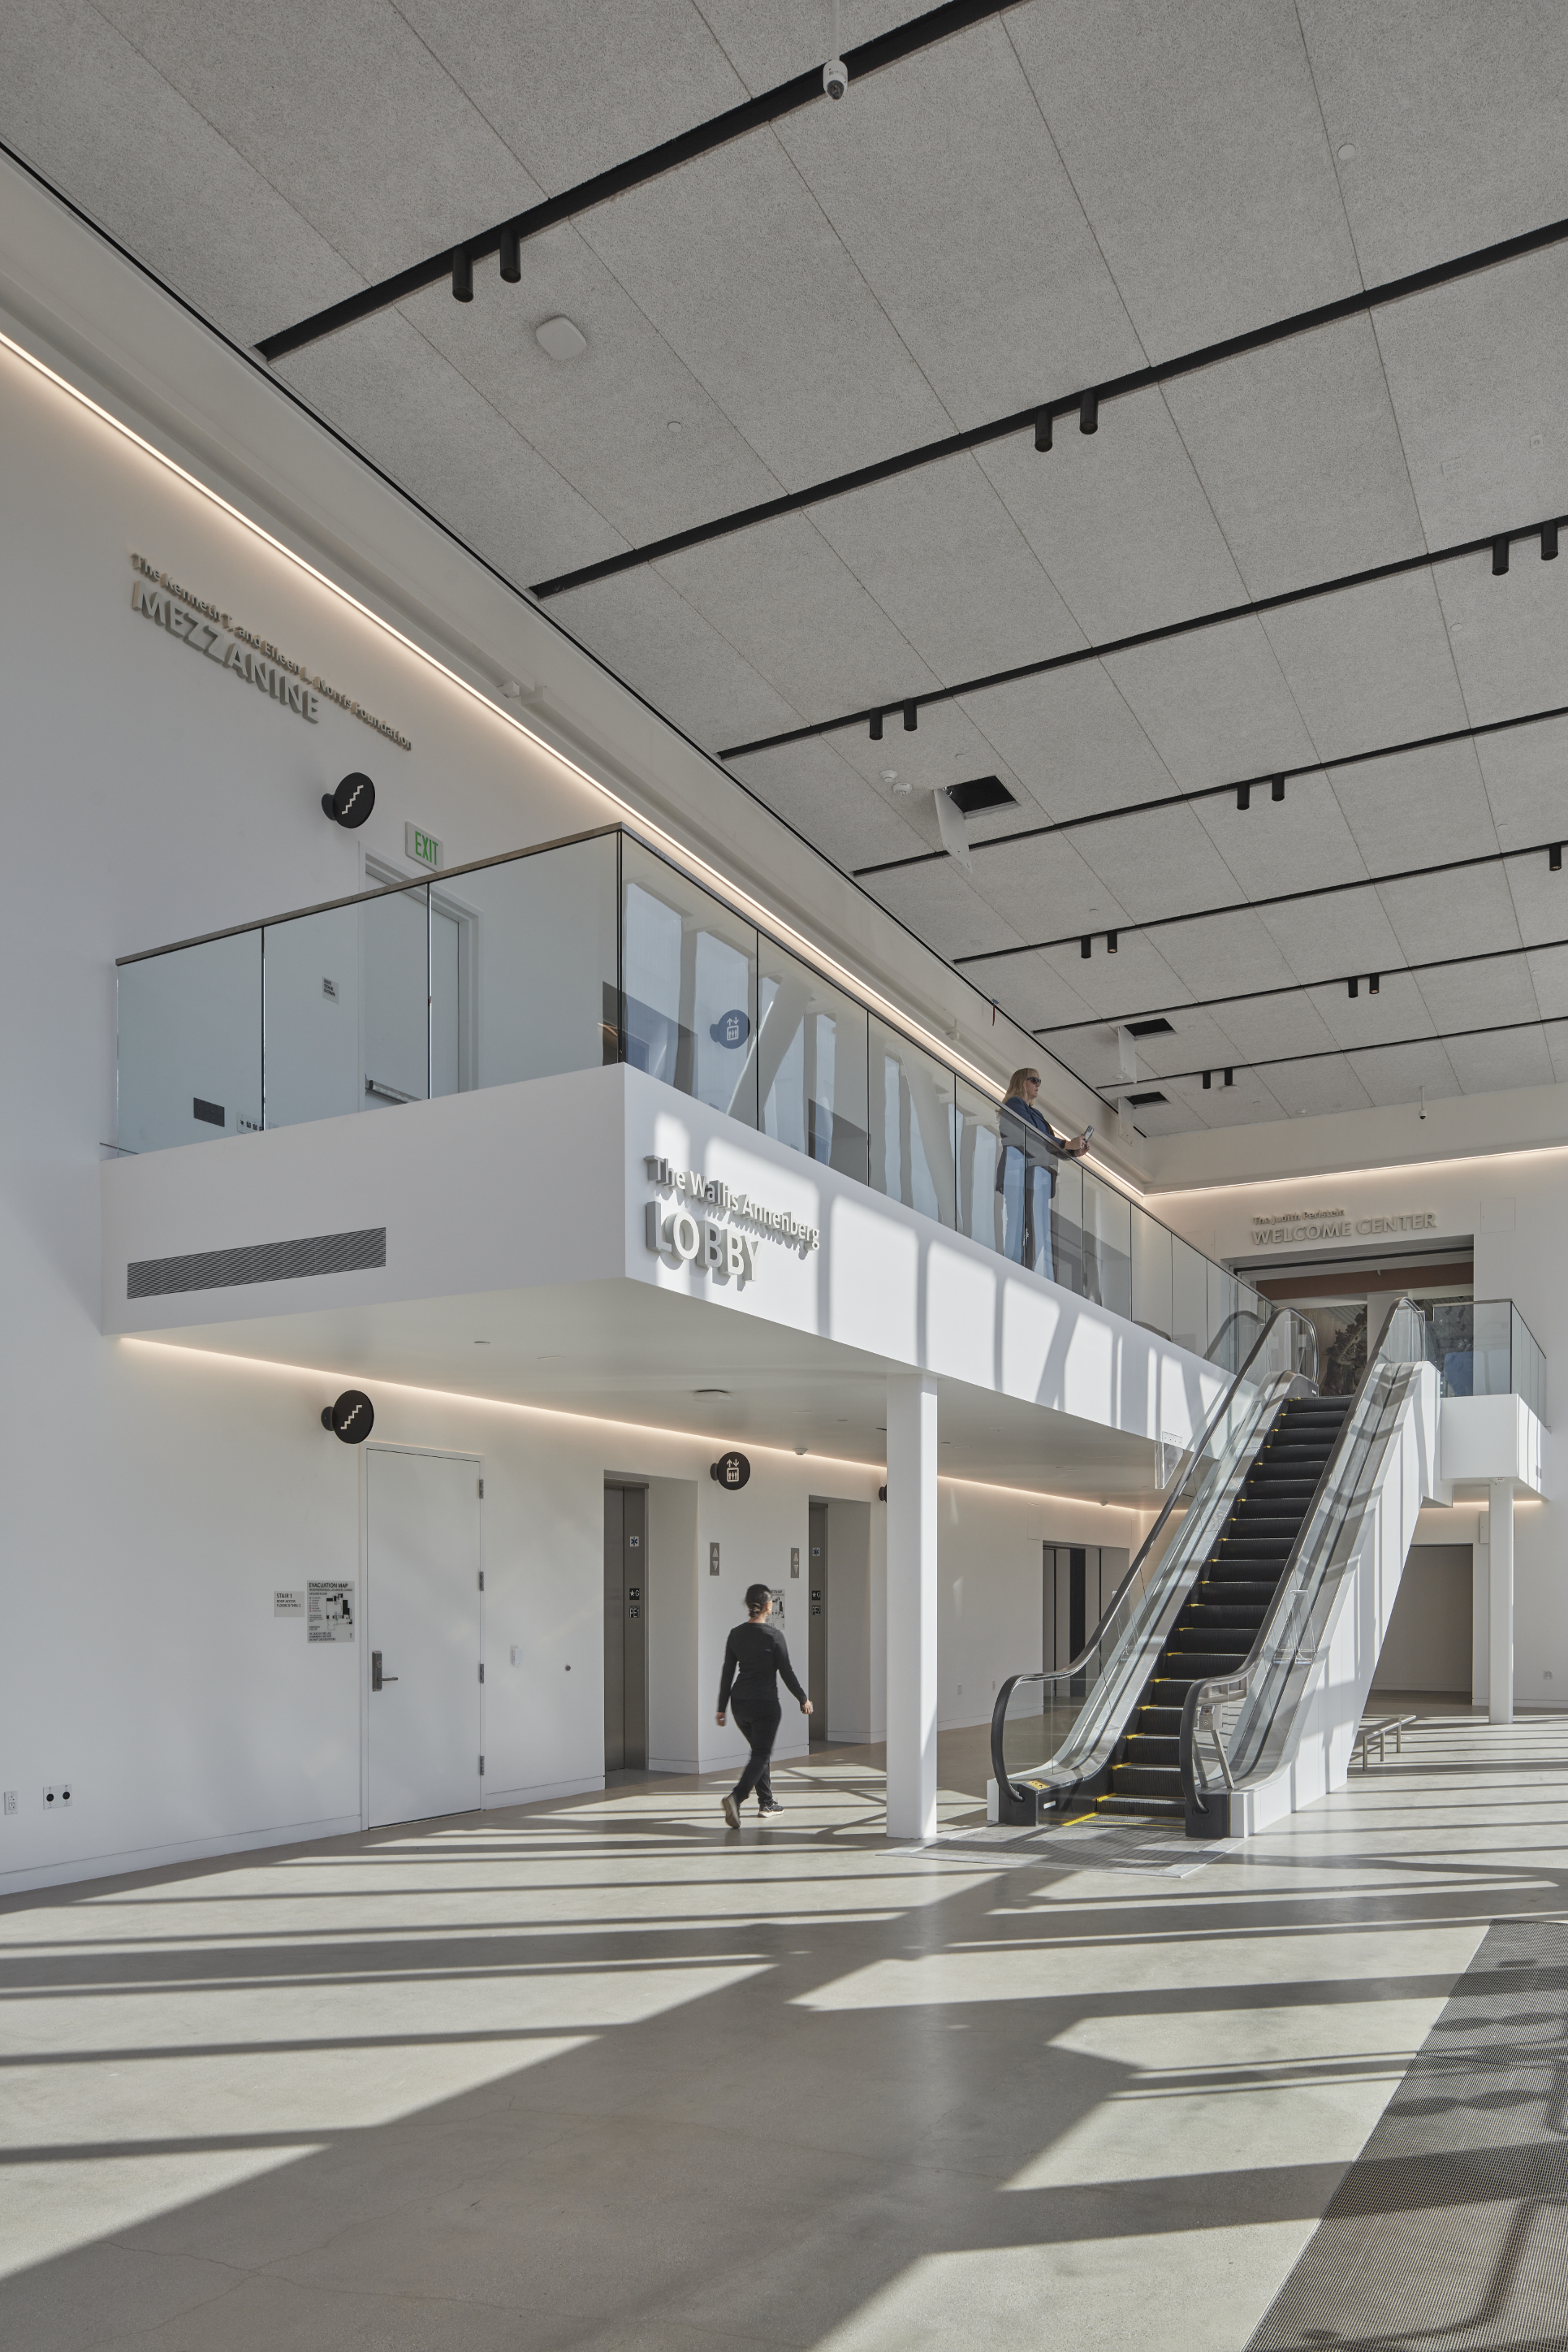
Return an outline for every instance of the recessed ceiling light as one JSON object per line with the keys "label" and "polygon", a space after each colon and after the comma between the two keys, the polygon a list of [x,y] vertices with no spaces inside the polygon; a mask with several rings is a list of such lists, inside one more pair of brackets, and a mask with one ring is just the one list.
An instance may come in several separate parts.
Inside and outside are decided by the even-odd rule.
{"label": "recessed ceiling light", "polygon": [[700,1389],[693,1392],[695,1396],[727,1396],[731,1393],[727,1388],[709,1387]]}
{"label": "recessed ceiling light", "polygon": [[667,431],[673,435],[679,435],[684,429],[683,420],[676,418],[671,418],[667,424]]}
{"label": "recessed ceiling light", "polygon": [[476,1339],[472,1344],[477,1345],[488,1345],[492,1342],[487,1339]]}
{"label": "recessed ceiling light", "polygon": [[536,338],[548,355],[556,361],[565,362],[578,359],[587,350],[587,339],[574,323],[562,315],[546,320],[535,329]]}
{"label": "recessed ceiling light", "polygon": [[880,772],[882,781],[890,784],[897,782],[899,772],[890,769]]}
{"label": "recessed ceiling light", "polygon": [[1347,142],[1339,146],[1337,152],[1340,161],[1349,162],[1355,159],[1357,151],[1354,142]]}

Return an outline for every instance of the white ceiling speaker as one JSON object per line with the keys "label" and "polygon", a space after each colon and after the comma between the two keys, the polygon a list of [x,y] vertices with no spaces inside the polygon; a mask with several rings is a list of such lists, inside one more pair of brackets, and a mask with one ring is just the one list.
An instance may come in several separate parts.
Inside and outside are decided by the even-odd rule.
{"label": "white ceiling speaker", "polygon": [[536,338],[547,355],[559,362],[579,359],[588,347],[586,338],[574,322],[563,316],[557,316],[546,320],[535,329]]}

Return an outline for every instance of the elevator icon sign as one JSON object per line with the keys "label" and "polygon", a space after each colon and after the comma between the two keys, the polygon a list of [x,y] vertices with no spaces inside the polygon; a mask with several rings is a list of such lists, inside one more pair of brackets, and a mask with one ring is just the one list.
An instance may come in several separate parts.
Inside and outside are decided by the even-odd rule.
{"label": "elevator icon sign", "polygon": [[726,1454],[710,1465],[710,1476],[724,1488],[737,1492],[749,1481],[750,1465],[747,1457],[736,1450]]}
{"label": "elevator icon sign", "polygon": [[709,1035],[715,1043],[727,1049],[734,1050],[745,1045],[750,1034],[750,1024],[747,1013],[741,1009],[731,1009],[709,1025]]}

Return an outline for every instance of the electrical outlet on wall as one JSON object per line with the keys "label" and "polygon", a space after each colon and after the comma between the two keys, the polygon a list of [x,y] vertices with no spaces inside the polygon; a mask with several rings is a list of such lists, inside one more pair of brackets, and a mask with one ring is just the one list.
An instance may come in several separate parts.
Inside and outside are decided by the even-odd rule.
{"label": "electrical outlet on wall", "polygon": [[16,1814],[18,1809],[18,1792],[14,1790],[5,1790],[3,1795],[4,1811],[6,1815]]}
{"label": "electrical outlet on wall", "polygon": [[47,1811],[56,1811],[70,1809],[74,1801],[74,1781],[67,1780],[45,1787],[43,1793],[43,1809]]}

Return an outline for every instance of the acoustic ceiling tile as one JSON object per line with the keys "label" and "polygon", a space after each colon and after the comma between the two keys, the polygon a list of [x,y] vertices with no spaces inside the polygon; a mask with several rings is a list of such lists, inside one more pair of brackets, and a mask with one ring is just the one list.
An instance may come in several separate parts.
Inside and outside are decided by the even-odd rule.
{"label": "acoustic ceiling tile", "polygon": [[1276,767],[1303,765],[1317,756],[1269,643],[1256,619],[1246,618],[1107,657],[1105,667],[1180,786],[1188,789],[1270,772]]}
{"label": "acoustic ceiling tile", "polygon": [[1270,1073],[1236,1067],[1232,1087],[1225,1088],[1218,1079],[1210,1090],[1196,1098],[1201,1104],[1203,1121],[1211,1128],[1242,1127],[1283,1117],[1281,1103],[1270,1083]]}
{"label": "acoustic ceiling tile", "polygon": [[1252,1060],[1333,1051],[1339,1041],[1322,1014],[1315,992],[1243,1001],[1216,1008],[1215,1017],[1233,1045],[1238,1057]]}
{"label": "acoustic ceiling tile", "polygon": [[1462,1091],[1444,1046],[1429,1041],[1381,1050],[1362,1052],[1352,1055],[1352,1066],[1373,1104],[1378,1107],[1416,1103],[1422,1087],[1430,1101],[1455,1097]]}
{"label": "acoustic ceiling tile", "polygon": [[1554,873],[1551,868],[1549,850],[1536,849],[1510,858],[1502,870],[1512,911],[1520,935],[1534,943],[1568,937],[1568,891],[1563,888],[1568,877],[1568,852],[1563,867]]}
{"label": "acoustic ceiling tile", "polygon": [[1568,775],[1568,716],[1477,740],[1476,750],[1500,846],[1511,849],[1554,840],[1568,823],[1563,781]]}
{"label": "acoustic ceiling tile", "polygon": [[1543,1018],[1552,1022],[1568,1016],[1568,942],[1561,946],[1531,949],[1524,960],[1531,974],[1537,1004]]}
{"label": "acoustic ceiling tile", "polygon": [[[1021,937],[1038,941],[1066,938],[1075,941],[1082,934],[1117,929],[1131,918],[1128,911],[1085,863],[1070,835],[1055,835],[975,854],[976,885]],[[1096,940],[1096,953],[1103,951],[1103,939]]]}
{"label": "acoustic ceiling tile", "polygon": [[1436,1031],[1443,1035],[1491,1024],[1502,1026],[1536,1018],[1540,1009],[1528,958],[1523,954],[1490,961],[1469,961],[1416,974],[1416,982]]}
{"label": "acoustic ceiling tile", "polygon": [[842,757],[831,739],[811,739],[728,763],[729,771],[745,789],[776,811],[795,830],[846,871],[870,862],[909,856],[925,845],[907,822],[905,807],[883,784],[865,781]]}
{"label": "acoustic ceiling tile", "polygon": [[1480,723],[1559,707],[1564,700],[1563,646],[1568,636],[1568,562],[1540,560],[1538,542],[1526,542],[1511,549],[1509,572],[1494,577],[1486,551],[1441,567],[1436,576],[1471,723]]}
{"label": "acoustic ceiling tile", "polygon": [[1373,889],[1355,889],[1260,909],[1260,919],[1276,942],[1294,979],[1312,982],[1396,967],[1406,961],[1396,933]]}
{"label": "acoustic ceiling tile", "polygon": [[1249,908],[1200,920],[1165,926],[1153,935],[1161,955],[1180,979],[1180,990],[1199,1000],[1287,984],[1297,979],[1260,915]]}
{"label": "acoustic ceiling tile", "polygon": [[950,857],[938,863],[873,876],[862,884],[872,896],[948,961],[985,950],[1019,944],[1019,934],[1000,921],[994,908],[979,897],[962,870]]}
{"label": "acoustic ceiling tile", "polygon": [[1320,757],[1330,760],[1464,727],[1469,719],[1441,608],[1431,574],[1424,571],[1365,584],[1270,614],[1262,623]]}
{"label": "acoustic ceiling tile", "polygon": [[1448,1038],[1446,1050],[1462,1093],[1470,1094],[1554,1084],[1555,1075],[1551,1049],[1541,1025],[1506,1033],[1493,1031],[1479,1036]]}
{"label": "acoustic ceiling tile", "polygon": [[[1047,960],[1072,987],[1082,1003],[1107,1024],[1114,1024],[1147,1005],[1178,1003],[1187,992],[1155,943],[1158,939],[1132,934],[1122,943],[1116,957],[1107,955],[1103,936],[1092,938],[1092,957],[1084,961],[1078,947],[1069,945],[1044,950]],[[988,987],[996,983],[982,980],[984,967],[976,967],[972,974]]]}
{"label": "acoustic ceiling tile", "polygon": [[1486,853],[1499,845],[1473,742],[1463,741],[1332,771],[1332,786],[1369,873],[1390,873],[1411,866]]}
{"label": "acoustic ceiling tile", "polygon": [[[1027,1032],[1061,1023],[1076,1023],[1092,1015],[1093,1009],[1074,985],[1075,971],[1054,958],[1039,952],[1013,957],[994,965],[966,967],[966,976],[984,996],[996,996],[1003,1012]],[[1050,1036],[1040,1039],[1041,1051],[1054,1051]]]}
{"label": "acoustic ceiling tile", "polygon": [[799,724],[800,713],[770,682],[759,676],[693,605],[653,569],[645,569],[573,592],[560,600],[553,617],[605,666],[710,752],[735,740],[750,740]]}
{"label": "acoustic ceiling tile", "polygon": [[1287,1117],[1320,1116],[1365,1108],[1371,1098],[1353,1066],[1341,1056],[1328,1056],[1271,1067],[1266,1073],[1272,1092]]}
{"label": "acoustic ceiling tile", "polygon": [[1568,1083],[1568,1017],[1563,1017],[1545,1025],[1544,1033],[1556,1083]]}
{"label": "acoustic ceiling tile", "polygon": [[1134,920],[1145,921],[1175,913],[1191,913],[1206,907],[1233,905],[1240,895],[1237,879],[1193,809],[1155,809],[1111,824],[1082,828],[1072,836],[1084,863]]}
{"label": "acoustic ceiling tile", "polygon": [[1421,1038],[1436,1034],[1437,1026],[1413,976],[1396,971],[1381,975],[1379,993],[1373,995],[1363,979],[1357,997],[1352,1000],[1344,987],[1314,989],[1312,1001],[1338,1047],[1343,1051],[1405,1038]]}
{"label": "acoustic ceiling tile", "polygon": [[1199,0],[1174,10],[1156,0],[1036,0],[1005,20],[1048,124],[1151,357],[1160,358],[1341,295],[1357,283],[1355,265],[1312,81],[1293,9],[1271,5],[1241,8]]}
{"label": "acoustic ceiling tile", "polygon": [[1091,662],[960,698],[962,706],[1048,817],[1057,821],[1095,810],[1121,807],[1170,794],[1178,788],[1135,715],[1100,664]]}
{"label": "acoustic ceiling tile", "polygon": [[1314,887],[1364,877],[1368,868],[1333,791],[1322,771],[1288,778],[1282,802],[1275,803],[1268,781],[1250,785],[1248,808],[1239,809],[1234,793],[1208,796],[1196,805],[1196,813],[1236,883],[1235,897],[1264,898],[1294,888]]}
{"label": "acoustic ceiling tile", "polygon": [[1496,866],[1413,877],[1406,881],[1382,884],[1377,897],[1400,946],[1398,955],[1389,961],[1417,962],[1462,952],[1512,948],[1521,943],[1520,927],[1507,873]]}
{"label": "acoustic ceiling tile", "polygon": [[1354,318],[1167,383],[1166,401],[1251,596],[1261,597],[1418,552],[1424,541],[1375,337],[1365,318]]}

